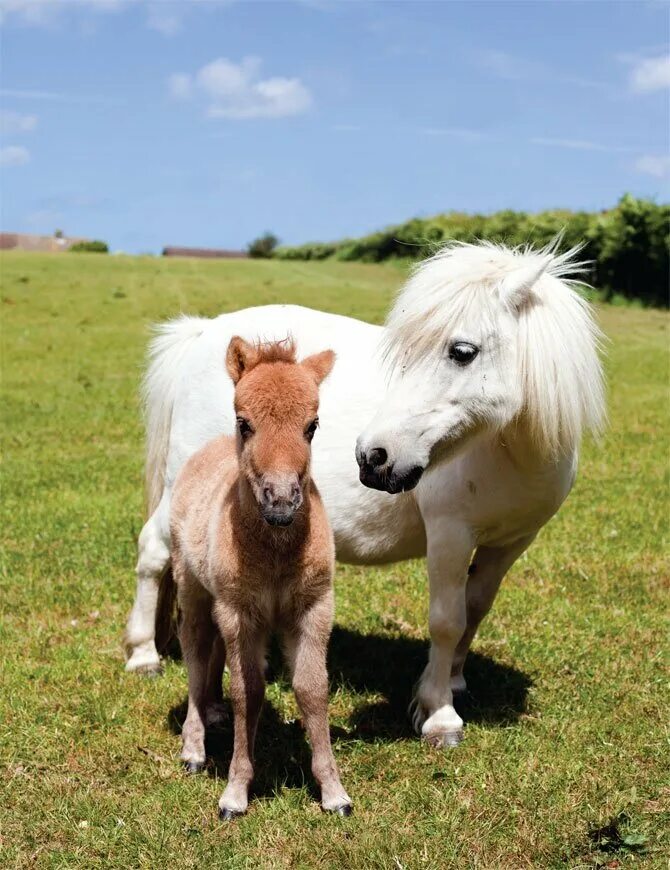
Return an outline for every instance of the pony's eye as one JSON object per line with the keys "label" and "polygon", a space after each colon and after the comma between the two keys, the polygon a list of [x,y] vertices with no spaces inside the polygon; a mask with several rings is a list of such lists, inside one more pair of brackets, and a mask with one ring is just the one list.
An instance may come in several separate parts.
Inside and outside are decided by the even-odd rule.
{"label": "pony's eye", "polygon": [[252,428],[248,421],[241,417],[237,417],[237,422],[238,430],[243,440],[246,440],[253,432]]}
{"label": "pony's eye", "polygon": [[458,364],[464,366],[469,364],[475,359],[479,352],[479,348],[475,345],[471,343],[463,341],[457,341],[450,344],[448,353],[449,358]]}
{"label": "pony's eye", "polygon": [[311,442],[318,427],[319,423],[318,418],[315,418],[308,426],[305,431],[305,436],[307,440]]}

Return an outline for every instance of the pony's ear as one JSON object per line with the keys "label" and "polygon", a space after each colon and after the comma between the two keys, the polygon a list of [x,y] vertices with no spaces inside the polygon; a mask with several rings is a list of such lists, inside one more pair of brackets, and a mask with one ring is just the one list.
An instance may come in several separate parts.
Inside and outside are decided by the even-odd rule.
{"label": "pony's ear", "polygon": [[537,261],[528,265],[524,265],[509,273],[503,280],[501,286],[501,297],[508,304],[510,308],[517,309],[522,307],[529,297],[534,286],[543,274],[549,264],[549,257],[538,263]]}
{"label": "pony's ear", "polygon": [[301,362],[301,365],[309,370],[315,378],[317,385],[321,383],[331,371],[335,362],[336,354],[331,350],[326,350],[310,356]]}
{"label": "pony's ear", "polygon": [[255,366],[258,360],[258,349],[253,345],[247,342],[239,336],[234,336],[230,342],[226,354],[226,368],[235,386],[239,381],[244,373]]}

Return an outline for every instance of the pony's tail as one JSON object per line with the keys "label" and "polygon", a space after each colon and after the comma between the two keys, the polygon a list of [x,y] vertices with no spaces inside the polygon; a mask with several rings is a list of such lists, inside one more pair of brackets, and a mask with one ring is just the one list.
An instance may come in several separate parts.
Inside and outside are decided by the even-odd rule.
{"label": "pony's tail", "polygon": [[142,385],[142,397],[146,429],[145,492],[147,516],[151,516],[158,506],[163,492],[173,408],[183,360],[193,341],[199,337],[208,321],[204,318],[182,316],[157,327],[149,348],[149,364]]}
{"label": "pony's tail", "polygon": [[[142,385],[142,397],[146,428],[145,497],[147,518],[155,512],[163,495],[173,409],[183,361],[191,345],[202,333],[208,321],[203,318],[183,316],[158,326],[149,348],[149,363]],[[178,649],[176,591],[172,570],[168,567],[160,581],[155,623],[155,635],[157,650],[162,654],[172,654]]]}

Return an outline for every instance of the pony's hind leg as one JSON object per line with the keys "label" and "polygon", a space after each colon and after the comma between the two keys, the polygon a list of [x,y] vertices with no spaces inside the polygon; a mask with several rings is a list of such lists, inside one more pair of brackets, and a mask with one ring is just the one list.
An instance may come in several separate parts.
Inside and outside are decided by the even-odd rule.
{"label": "pony's hind leg", "polygon": [[161,672],[160,660],[155,643],[155,623],[160,580],[170,563],[169,534],[162,530],[167,526],[162,521],[162,511],[160,506],[144,526],[138,540],[137,584],[136,597],[127,623],[125,639],[128,656],[125,670],[153,675]]}
{"label": "pony's hind leg", "polygon": [[182,732],[182,758],[189,773],[199,772],[205,766],[205,733],[208,704],[211,692],[210,672],[210,661],[215,643],[217,631],[212,619],[212,598],[193,578],[184,576],[180,566],[175,566],[175,573],[179,575],[178,583],[181,620],[179,632],[184,661],[188,671],[188,709]]}
{"label": "pony's hind leg", "polygon": [[466,683],[463,673],[464,664],[472,642],[480,624],[491,608],[503,578],[511,566],[534,540],[535,532],[503,547],[493,547],[481,546],[477,548],[469,572],[466,589],[466,627],[454,653],[451,675],[451,687],[453,692],[462,692],[466,690]]}

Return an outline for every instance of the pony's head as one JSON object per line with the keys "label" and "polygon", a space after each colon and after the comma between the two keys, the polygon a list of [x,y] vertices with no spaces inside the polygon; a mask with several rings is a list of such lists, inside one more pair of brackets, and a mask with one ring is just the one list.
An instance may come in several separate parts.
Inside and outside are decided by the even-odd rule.
{"label": "pony's head", "polygon": [[289,526],[302,503],[309,480],[311,450],[310,445],[318,424],[318,386],[331,370],[335,359],[334,351],[326,350],[296,363],[295,346],[292,341],[250,344],[239,337],[233,337],[226,353],[226,368],[235,386],[234,402],[237,421],[237,446],[240,471],[247,482],[265,520],[275,526]]}
{"label": "pony's head", "polygon": [[388,391],[375,417],[358,439],[356,453],[363,484],[393,493],[414,488],[427,466],[449,458],[480,432],[502,432],[513,424],[521,426],[536,450],[548,456],[559,456],[577,448],[583,429],[599,429],[604,411],[602,375],[597,350],[599,332],[585,302],[567,277],[581,271],[572,259],[573,251],[559,256],[551,246],[540,251],[511,249],[482,242],[476,245],[452,244],[418,266],[401,292],[387,320],[385,351],[391,374]]}

